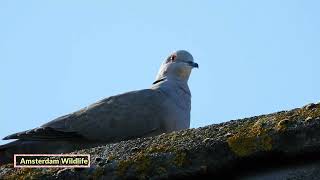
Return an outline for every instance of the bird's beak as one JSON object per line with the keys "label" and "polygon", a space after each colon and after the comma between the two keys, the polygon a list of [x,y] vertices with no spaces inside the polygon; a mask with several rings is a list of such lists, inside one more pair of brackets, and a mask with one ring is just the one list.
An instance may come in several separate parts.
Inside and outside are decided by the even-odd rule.
{"label": "bird's beak", "polygon": [[195,68],[199,68],[199,67],[198,63],[192,62],[187,63],[192,67]]}

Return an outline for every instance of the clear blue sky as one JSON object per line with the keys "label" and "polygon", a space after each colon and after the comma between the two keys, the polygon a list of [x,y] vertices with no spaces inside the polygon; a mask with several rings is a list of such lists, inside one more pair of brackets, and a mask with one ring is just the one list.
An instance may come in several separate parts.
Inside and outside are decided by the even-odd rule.
{"label": "clear blue sky", "polygon": [[[189,84],[192,94],[191,127],[198,127],[240,118],[294,108],[313,102],[319,102],[320,98],[319,70],[320,64],[320,1],[283,0],[251,1],[183,1],[66,1],[31,1],[0,0],[0,137],[20,131],[36,127],[59,116],[75,111],[105,97],[132,90],[148,88],[153,81],[162,61],[174,50],[185,49],[192,53],[201,68],[193,71]],[[0,140],[0,145],[6,142]]]}

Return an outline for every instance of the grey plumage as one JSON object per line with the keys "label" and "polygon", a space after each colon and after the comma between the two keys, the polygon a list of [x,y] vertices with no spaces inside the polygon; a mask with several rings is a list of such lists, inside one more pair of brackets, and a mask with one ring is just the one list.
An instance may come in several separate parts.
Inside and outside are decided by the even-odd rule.
{"label": "grey plumage", "polygon": [[160,112],[165,109],[161,107],[164,96],[161,91],[149,89],[144,89],[146,90],[135,91],[122,94],[104,99],[85,108],[71,114],[58,118],[43,125],[41,127],[7,136],[5,139],[39,140],[54,139],[66,140],[75,138],[96,141],[104,141],[109,142],[123,140],[135,136],[139,137],[160,130],[160,120],[165,112]]}
{"label": "grey plumage", "polygon": [[37,128],[13,134],[6,137],[3,139],[19,139],[13,142],[0,146],[0,164],[10,162],[14,153],[61,153],[108,143],[140,137],[150,136],[182,129],[189,128],[190,122],[191,94],[187,83],[192,67],[198,67],[198,64],[194,63],[191,54],[184,50],[180,50],[173,53],[163,62],[157,75],[155,83],[148,89],[129,92],[106,98],[76,112],[60,117],[45,124]]}

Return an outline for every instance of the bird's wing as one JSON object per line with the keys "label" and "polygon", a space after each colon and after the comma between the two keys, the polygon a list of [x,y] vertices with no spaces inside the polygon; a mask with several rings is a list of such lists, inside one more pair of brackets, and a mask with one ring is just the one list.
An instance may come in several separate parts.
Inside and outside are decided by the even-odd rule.
{"label": "bird's wing", "polygon": [[161,132],[161,125],[165,115],[165,109],[163,106],[163,102],[166,97],[159,90],[147,89],[138,91],[134,91],[107,98],[100,101],[73,113],[60,117],[41,126],[41,127],[18,133],[5,137],[4,139],[17,139],[40,140],[74,139],[84,139],[96,141],[103,141],[107,142],[112,141],[116,141],[128,139],[136,137],[146,136],[155,132]]}

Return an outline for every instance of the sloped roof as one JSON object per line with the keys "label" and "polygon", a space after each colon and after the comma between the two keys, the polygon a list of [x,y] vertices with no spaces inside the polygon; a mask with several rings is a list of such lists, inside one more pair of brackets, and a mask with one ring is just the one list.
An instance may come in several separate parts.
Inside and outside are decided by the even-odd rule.
{"label": "sloped roof", "polygon": [[[279,177],[287,175],[289,173],[281,173],[286,169],[299,166],[308,167],[320,167],[316,165],[312,165],[316,160],[320,159],[316,157],[320,150],[320,103],[316,104],[309,104],[301,108],[248,118],[211,125],[195,129],[190,129],[152,137],[125,141],[89,149],[73,152],[82,154],[87,153],[91,154],[91,167],[86,169],[59,168],[41,169],[15,169],[10,165],[1,166],[0,171],[0,176],[14,179],[26,176],[33,178],[45,178],[49,179],[60,178],[107,178],[121,179],[125,178],[152,179],[196,177],[204,177],[217,176],[238,178],[256,178],[260,176],[268,176],[263,172],[273,173],[280,172]],[[319,178],[320,173],[312,175]],[[295,177],[302,177],[301,174],[296,174]],[[319,172],[319,168],[312,172]]]}

